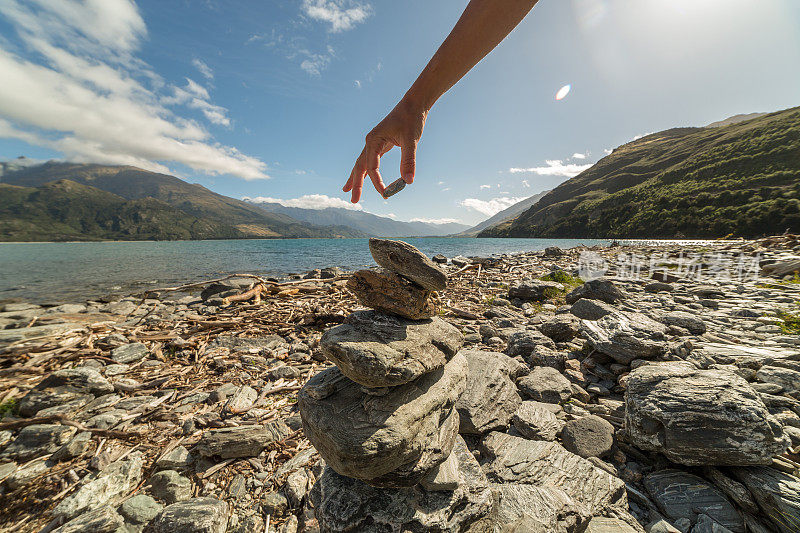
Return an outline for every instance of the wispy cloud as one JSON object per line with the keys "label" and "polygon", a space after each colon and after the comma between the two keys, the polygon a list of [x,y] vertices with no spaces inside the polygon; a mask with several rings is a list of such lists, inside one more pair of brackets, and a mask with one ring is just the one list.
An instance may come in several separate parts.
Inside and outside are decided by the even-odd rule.
{"label": "wispy cloud", "polygon": [[528,180],[524,180],[521,180],[521,185],[522,183],[523,187],[528,188],[530,187]]}
{"label": "wispy cloud", "polygon": [[525,168],[510,168],[508,172],[515,173],[533,173],[539,175],[544,175],[570,177],[576,176],[593,165],[587,164],[582,165],[570,163],[565,163],[561,160],[545,160],[546,166]]}
{"label": "wispy cloud", "polygon": [[490,189],[492,186],[488,184],[483,184],[478,187],[481,189]]}
{"label": "wispy cloud", "polygon": [[304,14],[313,19],[330,24],[329,31],[335,33],[350,30],[358,24],[363,22],[368,18],[372,11],[370,4],[357,2],[350,0],[303,0],[302,7]]}
{"label": "wispy cloud", "polygon": [[308,209],[342,208],[346,209],[359,211],[364,210],[360,204],[353,204],[340,198],[332,197],[322,194],[311,194],[292,199],[285,199],[261,196],[255,197],[242,197],[243,200],[255,203],[277,203],[287,207],[292,207]]}
{"label": "wispy cloud", "polygon": [[472,209],[488,216],[492,216],[505,209],[525,199],[525,197],[498,197],[488,200],[482,200],[474,198],[467,198],[460,202],[460,206]]}
{"label": "wispy cloud", "polygon": [[209,80],[213,80],[214,76],[213,70],[203,61],[198,58],[192,59],[192,64],[205,78]]}
{"label": "wispy cloud", "polygon": [[323,71],[327,68],[332,60],[335,56],[335,50],[329,45],[327,48],[326,53],[313,53],[304,49],[298,50],[297,54],[306,58],[301,62],[300,67],[311,76],[319,77]]}
{"label": "wispy cloud", "polygon": [[587,158],[588,154],[584,153],[577,153],[577,152],[572,155],[573,160],[574,159],[577,159],[582,160]]}
{"label": "wispy cloud", "polygon": [[[2,0],[2,15],[16,31],[19,43],[11,43],[11,34],[0,40],[0,72],[4,73],[0,87],[0,137],[12,138],[59,151],[72,161],[133,165],[164,172],[171,161],[208,174],[231,174],[247,179],[266,178],[266,164],[231,147],[218,144],[201,124],[176,112],[174,105],[185,105],[198,111],[213,124],[230,125],[225,109],[210,103],[207,90],[194,82],[178,87],[165,82],[149,65],[137,57],[138,47],[148,31],[136,6],[131,0],[108,0],[88,2],[58,2]],[[29,54],[20,57],[19,49]]]}
{"label": "wispy cloud", "polygon": [[444,224],[457,223],[461,223],[460,219],[452,218],[412,218],[409,222],[419,222],[438,225]]}

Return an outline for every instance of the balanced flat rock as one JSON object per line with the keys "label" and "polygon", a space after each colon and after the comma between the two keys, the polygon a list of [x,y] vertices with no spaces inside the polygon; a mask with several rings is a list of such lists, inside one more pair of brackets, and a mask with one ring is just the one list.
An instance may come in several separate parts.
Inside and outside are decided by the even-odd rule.
{"label": "balanced flat rock", "polygon": [[[330,368],[312,377],[298,394],[298,405],[306,436],[329,466],[342,475],[386,486],[396,482],[398,486],[415,484],[432,468],[449,456],[458,430],[457,415],[452,408],[466,386],[467,363],[464,357],[457,354],[442,368],[424,375],[415,381],[389,389],[382,394],[367,394],[360,385],[342,376],[338,368]],[[395,480],[388,474],[399,470]]]}
{"label": "balanced flat rock", "polygon": [[348,316],[344,323],[325,332],[319,345],[327,358],[337,365],[343,374],[352,380],[367,387],[378,387],[395,386],[412,381],[424,374],[441,368],[461,347],[464,341],[463,336],[457,328],[438,317],[417,321],[373,311],[357,311]]}
{"label": "balanced flat rock", "polygon": [[393,272],[380,272],[372,270],[360,270],[352,275],[347,282],[347,286],[355,295],[360,304],[370,308],[416,320],[429,318],[433,316],[435,311],[432,303],[429,298],[431,292]]}
{"label": "balanced flat rock", "polygon": [[427,290],[436,291],[443,290],[447,283],[447,275],[423,253],[413,246],[406,242],[372,238],[369,242],[370,251],[377,264],[382,267],[408,278]]}

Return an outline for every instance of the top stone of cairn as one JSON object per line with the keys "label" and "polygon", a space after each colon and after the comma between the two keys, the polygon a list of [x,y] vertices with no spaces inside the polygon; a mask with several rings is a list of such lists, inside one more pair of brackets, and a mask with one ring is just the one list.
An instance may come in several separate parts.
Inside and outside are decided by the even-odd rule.
{"label": "top stone of cairn", "polygon": [[377,264],[386,269],[394,272],[416,283],[427,290],[436,291],[442,290],[446,287],[447,275],[425,255],[412,245],[399,241],[371,238],[369,242],[370,251]]}

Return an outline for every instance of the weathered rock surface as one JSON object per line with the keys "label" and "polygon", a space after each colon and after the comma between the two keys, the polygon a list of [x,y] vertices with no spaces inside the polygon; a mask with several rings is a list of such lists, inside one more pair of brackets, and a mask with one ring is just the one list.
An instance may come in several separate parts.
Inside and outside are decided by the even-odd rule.
{"label": "weathered rock surface", "polygon": [[477,350],[462,350],[459,354],[465,357],[468,367],[468,372],[465,391],[461,395],[456,403],[456,408],[460,417],[460,434],[479,434],[508,425],[510,419],[522,401],[510,376],[518,364],[503,353],[485,352]]}
{"label": "weathered rock surface", "polygon": [[661,320],[665,325],[676,326],[686,329],[691,333],[697,335],[705,333],[707,329],[705,322],[699,317],[691,313],[680,311],[673,311],[662,316]]}
{"label": "weathered rock surface", "polygon": [[540,329],[542,333],[556,342],[566,342],[571,340],[577,336],[580,326],[580,321],[574,317],[566,314],[557,316],[541,324]]}
{"label": "weathered rock surface", "polygon": [[665,340],[666,326],[640,313],[617,311],[603,317],[596,321],[582,320],[581,332],[593,348],[611,357],[620,363],[627,364],[636,359],[651,359],[663,354],[667,351],[667,344]]}
{"label": "weathered rock surface", "polygon": [[512,284],[508,293],[511,299],[517,298],[526,301],[541,302],[556,296],[564,291],[564,285],[556,282],[533,279],[529,279]]}
{"label": "weathered rock surface", "polygon": [[501,483],[515,483],[557,487],[579,503],[586,506],[591,515],[601,515],[613,508],[624,508],[627,504],[625,485],[623,481],[596,467],[590,462],[566,450],[557,442],[534,441],[495,432],[482,439],[482,446],[489,458],[483,466],[490,481]]}
{"label": "weathered rock surface", "polygon": [[589,320],[597,320],[617,310],[615,307],[602,301],[582,298],[574,302],[570,309],[570,313],[579,318]]}
{"label": "weathered rock surface", "polygon": [[362,270],[353,274],[347,282],[347,286],[355,295],[360,304],[370,308],[416,320],[429,318],[434,315],[435,309],[429,298],[431,292],[422,288],[395,273],[370,270]]}
{"label": "weathered rock surface", "polygon": [[56,424],[34,424],[23,428],[16,437],[0,454],[0,460],[26,461],[47,454],[53,453],[70,440],[76,431],[74,427],[65,426]]}
{"label": "weathered rock surface", "polygon": [[337,474],[332,468],[326,467],[321,477],[312,490],[311,496],[322,533],[343,532],[376,533],[395,531],[446,533],[460,531],[491,531],[488,525],[486,529],[480,529],[478,523],[490,514],[493,507],[492,493],[485,475],[459,436],[453,449],[458,461],[459,485],[454,491],[428,491],[420,487],[393,489],[379,489],[370,486],[361,481]]}
{"label": "weathered rock surface", "polygon": [[[450,452],[458,430],[457,415],[453,409],[458,398],[464,391],[467,379],[467,362],[464,356],[457,354],[443,368],[426,374],[412,382],[388,389],[383,395],[366,395],[358,384],[342,376],[338,368],[330,368],[312,377],[297,396],[306,436],[316,448],[328,465],[344,476],[373,481],[402,468],[404,474],[396,482],[403,485],[413,485],[430,469],[446,459]],[[391,478],[381,479],[380,485],[394,484]]]}
{"label": "weathered rock surface", "polygon": [[463,336],[458,329],[438,317],[421,321],[414,321],[373,311],[358,311],[348,316],[344,323],[325,332],[320,345],[327,358],[336,364],[344,375],[356,382],[367,387],[396,386],[416,379],[424,374],[441,368],[463,345]]}
{"label": "weathered rock surface", "polygon": [[593,517],[590,521],[584,533],[637,533],[641,530],[635,528],[621,519],[610,517]]}
{"label": "weathered rock surface", "polygon": [[200,454],[211,457],[217,456],[223,459],[236,458],[255,457],[271,442],[285,438],[291,431],[282,421],[260,425],[233,427],[209,430],[204,433],[197,447]]}
{"label": "weathered rock surface", "polygon": [[611,304],[615,303],[626,296],[611,280],[595,279],[586,282],[573,290],[566,295],[565,299],[568,304],[573,304],[582,298],[593,300],[599,300]]}
{"label": "weathered rock surface", "polygon": [[96,370],[84,367],[79,368],[59,370],[52,373],[39,383],[35,388],[31,390],[19,401],[19,413],[24,416],[33,416],[40,410],[62,405],[66,403],[78,400],[86,402],[98,395],[109,393],[114,391],[113,385]]}
{"label": "weathered rock surface", "polygon": [[564,425],[552,412],[545,407],[546,404],[534,401],[524,401],[513,415],[512,420],[513,425],[516,430],[527,439],[536,440],[543,440],[550,441],[554,440]]}
{"label": "weathered rock surface", "polygon": [[591,516],[586,506],[579,503],[558,487],[549,485],[539,486],[528,484],[491,484],[496,503],[496,526],[504,527],[503,531],[516,531],[528,533],[572,533],[581,530],[589,520]]}
{"label": "weathered rock surface", "polygon": [[534,350],[540,346],[550,349],[555,349],[555,344],[553,340],[536,330],[526,330],[513,333],[508,337],[508,346],[505,352],[510,356],[521,356],[527,361]]}
{"label": "weathered rock surface", "polygon": [[554,368],[541,366],[533,368],[529,374],[521,379],[518,383],[519,389],[524,396],[538,402],[559,404],[568,400],[572,393],[572,386],[569,380]]}
{"label": "weathered rock surface", "polygon": [[741,467],[730,469],[734,476],[748,488],[761,508],[765,517],[782,533],[790,533],[800,530],[800,479],[783,472],[767,467]]}
{"label": "weathered rock surface", "polygon": [[688,465],[748,465],[769,464],[773,456],[783,453],[789,445],[789,438],[784,433],[781,425],[769,412],[759,396],[743,378],[727,370],[700,370],[690,363],[681,361],[646,365],[633,370],[627,378],[625,427],[633,444],[644,450],[659,451],[675,462]]}
{"label": "weathered rock surface", "polygon": [[564,448],[584,458],[593,457],[604,457],[611,452],[614,441],[614,427],[607,421],[595,415],[591,415],[577,419],[568,421],[563,428],[561,436]]}
{"label": "weathered rock surface", "polygon": [[722,492],[715,487],[698,476],[677,470],[662,470],[648,475],[644,479],[644,485],[662,513],[674,523],[679,520],[686,520],[693,525],[701,513],[709,516],[722,525],[735,533],[745,533],[744,524],[740,515]]}
{"label": "weathered rock surface", "polygon": [[138,494],[124,501],[119,510],[120,514],[130,522],[137,524],[146,524],[156,516],[165,507],[156,501],[150,496],[142,494]]}
{"label": "weathered rock surface", "polygon": [[377,264],[386,269],[397,273],[413,281],[425,289],[432,291],[444,290],[447,283],[447,275],[425,255],[412,245],[399,241],[371,238],[369,242],[370,251]]}
{"label": "weathered rock surface", "polygon": [[116,347],[111,353],[111,358],[116,362],[120,364],[129,364],[140,360],[151,354],[143,343],[133,343]]}
{"label": "weathered rock surface", "polygon": [[115,533],[124,523],[123,519],[111,506],[105,505],[100,507],[86,512],[53,530],[52,533],[82,533],[86,532],[97,533]]}
{"label": "weathered rock surface", "polygon": [[216,499],[205,497],[199,497],[167,506],[151,523],[149,527],[152,528],[153,533],[224,533],[227,527],[228,517],[228,503]]}

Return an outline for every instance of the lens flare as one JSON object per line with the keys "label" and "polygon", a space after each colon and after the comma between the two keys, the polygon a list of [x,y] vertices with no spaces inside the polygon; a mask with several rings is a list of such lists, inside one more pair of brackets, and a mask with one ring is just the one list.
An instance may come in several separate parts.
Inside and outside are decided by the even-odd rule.
{"label": "lens flare", "polygon": [[556,100],[559,101],[565,98],[569,93],[571,89],[571,84],[567,84],[559,89],[555,97]]}

